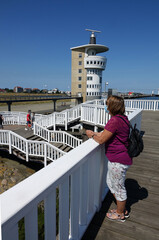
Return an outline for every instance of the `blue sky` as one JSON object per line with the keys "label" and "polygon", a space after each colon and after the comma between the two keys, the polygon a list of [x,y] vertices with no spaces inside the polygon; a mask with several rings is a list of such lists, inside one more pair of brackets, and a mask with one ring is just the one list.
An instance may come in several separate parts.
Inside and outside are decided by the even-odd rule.
{"label": "blue sky", "polygon": [[49,89],[58,88],[61,90],[71,90],[71,49],[69,48],[89,43],[89,33],[84,29],[88,28],[102,31],[97,36],[97,43],[105,45],[109,47],[109,51],[103,54],[107,59],[107,65],[106,69],[103,73],[103,87],[106,80],[109,84],[108,87],[117,89],[120,91],[130,91],[151,92],[153,89],[156,93],[159,86],[159,0],[100,0],[96,1],[92,0],[66,0],[53,1],[49,0],[0,0],[0,88],[12,88],[18,85],[25,87],[38,88],[42,89],[45,85]]}

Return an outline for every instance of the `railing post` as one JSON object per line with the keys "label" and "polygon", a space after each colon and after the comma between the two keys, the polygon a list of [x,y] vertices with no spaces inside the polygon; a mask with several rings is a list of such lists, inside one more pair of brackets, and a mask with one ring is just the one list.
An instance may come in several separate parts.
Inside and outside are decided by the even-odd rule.
{"label": "railing post", "polygon": [[50,131],[48,129],[48,142],[50,142]]}
{"label": "railing post", "polygon": [[83,105],[81,105],[81,122],[83,119]]}
{"label": "railing post", "polygon": [[34,122],[33,127],[33,132],[35,136],[36,133],[37,126],[36,122]]}
{"label": "railing post", "polygon": [[65,129],[67,132],[67,110],[65,113]]}
{"label": "railing post", "polygon": [[155,99],[154,102],[154,112],[156,109],[157,101]]}
{"label": "railing post", "polygon": [[63,134],[63,144],[65,144],[65,132],[63,132],[62,136]]}
{"label": "railing post", "polygon": [[78,187],[79,186],[80,172],[78,168],[71,176],[71,192],[70,199],[71,197],[70,210],[70,234],[72,239],[78,239],[79,233],[79,205],[80,193]]}
{"label": "railing post", "polygon": [[20,125],[20,113],[19,111],[18,118],[18,125]]}
{"label": "railing post", "polygon": [[59,239],[64,240],[69,239],[69,177],[66,177],[65,181],[62,182],[59,187]]}
{"label": "railing post", "polygon": [[80,200],[79,207],[80,205],[79,210],[79,221],[80,225],[86,225],[87,223],[87,210],[88,194],[88,159],[80,168]]}
{"label": "railing post", "polygon": [[97,125],[96,127],[97,123],[97,106],[95,106],[94,111],[94,124],[95,122],[94,130],[96,133],[97,129]]}
{"label": "railing post", "polygon": [[47,165],[47,146],[48,145],[44,144],[44,167],[48,166]]}
{"label": "railing post", "polygon": [[29,157],[27,156],[29,155],[28,150],[28,141],[26,139],[26,161],[28,162],[29,161]]}
{"label": "railing post", "polygon": [[9,130],[9,154],[13,153],[12,152],[12,147],[11,136],[11,132]]}
{"label": "railing post", "polygon": [[56,129],[56,113],[54,113],[53,116],[53,120],[54,132]]}

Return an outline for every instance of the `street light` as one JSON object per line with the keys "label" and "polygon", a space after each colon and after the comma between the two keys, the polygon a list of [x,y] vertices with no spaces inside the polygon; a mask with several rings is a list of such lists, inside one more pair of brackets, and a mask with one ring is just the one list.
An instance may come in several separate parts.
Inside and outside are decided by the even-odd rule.
{"label": "street light", "polygon": [[106,94],[106,87],[108,84],[108,82],[105,82],[105,96]]}

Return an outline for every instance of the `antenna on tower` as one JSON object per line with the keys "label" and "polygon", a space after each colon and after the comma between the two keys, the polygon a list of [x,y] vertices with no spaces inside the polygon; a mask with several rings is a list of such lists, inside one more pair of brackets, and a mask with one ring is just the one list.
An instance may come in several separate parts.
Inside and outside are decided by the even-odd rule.
{"label": "antenna on tower", "polygon": [[94,33],[101,33],[101,31],[89,29],[84,29],[87,31],[92,32],[90,38],[90,44],[96,44],[96,38]]}

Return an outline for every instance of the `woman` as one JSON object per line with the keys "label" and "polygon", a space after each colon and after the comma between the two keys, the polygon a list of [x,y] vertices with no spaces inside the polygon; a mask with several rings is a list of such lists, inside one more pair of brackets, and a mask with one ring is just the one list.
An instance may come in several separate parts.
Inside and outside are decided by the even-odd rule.
{"label": "woman", "polygon": [[120,97],[116,96],[109,96],[106,102],[107,107],[106,111],[108,111],[111,116],[111,118],[106,125],[103,132],[99,133],[94,132],[89,130],[85,131],[88,137],[93,139],[100,144],[105,143],[106,157],[107,155],[108,161],[107,184],[111,192],[114,196],[116,200],[117,204],[117,209],[113,209],[110,213],[107,213],[107,218],[111,220],[116,220],[124,222],[127,217],[129,216],[127,211],[125,209],[126,204],[127,194],[125,186],[125,176],[127,171],[129,167],[132,163],[132,160],[128,154],[127,150],[128,142],[129,130],[130,132],[129,125],[128,117],[124,115],[125,111],[124,99]]}

